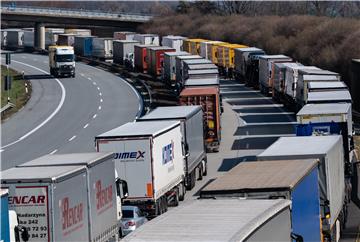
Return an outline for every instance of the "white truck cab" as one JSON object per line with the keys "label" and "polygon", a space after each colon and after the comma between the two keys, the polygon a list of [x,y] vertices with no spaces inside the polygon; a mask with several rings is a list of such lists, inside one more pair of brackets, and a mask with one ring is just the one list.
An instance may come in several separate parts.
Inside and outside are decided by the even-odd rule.
{"label": "white truck cab", "polygon": [[62,76],[67,75],[73,77],[75,77],[75,61],[74,48],[71,46],[49,46],[49,58],[50,74],[54,76]]}

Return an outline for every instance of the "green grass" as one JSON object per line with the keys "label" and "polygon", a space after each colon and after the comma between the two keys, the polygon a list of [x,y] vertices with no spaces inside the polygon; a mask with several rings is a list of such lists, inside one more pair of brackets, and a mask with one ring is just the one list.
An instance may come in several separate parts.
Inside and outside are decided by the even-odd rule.
{"label": "green grass", "polygon": [[[28,100],[30,96],[31,92],[31,86],[29,82],[22,79],[21,74],[9,68],[9,74],[13,77],[12,84],[10,91],[6,91],[4,90],[4,86],[5,76],[6,76],[8,72],[6,66],[1,66],[1,107],[5,106],[7,104],[8,96],[8,94],[10,98],[10,102],[14,104],[16,106],[6,111],[1,116],[2,120],[7,118],[24,106]],[[28,87],[28,93],[26,93],[25,88],[25,82],[27,83]]]}

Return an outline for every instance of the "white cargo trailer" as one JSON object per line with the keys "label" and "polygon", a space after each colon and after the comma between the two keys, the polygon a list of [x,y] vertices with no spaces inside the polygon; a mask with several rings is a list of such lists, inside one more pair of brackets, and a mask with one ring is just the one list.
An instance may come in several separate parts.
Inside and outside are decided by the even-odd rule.
{"label": "white cargo trailer", "polygon": [[311,82],[310,80],[307,85],[308,92],[312,92],[329,91],[348,90],[348,89],[345,83],[341,81],[335,82],[328,81],[320,82],[315,82],[317,81]]}
{"label": "white cargo trailer", "polygon": [[291,201],[282,199],[265,200],[218,199],[201,199],[190,201],[182,206],[174,209],[163,215],[149,222],[127,236],[124,240],[125,242],[134,241],[154,242],[163,241],[185,241],[189,242],[198,241],[281,241],[292,241],[291,236],[291,220],[290,211]]}
{"label": "white cargo trailer", "polygon": [[18,215],[20,225],[27,227],[30,237],[29,241],[90,241],[89,224],[89,219],[87,211],[88,206],[86,168],[83,166],[65,166],[54,169],[54,167],[16,167],[1,172],[1,188],[5,188],[9,190],[9,209],[15,210]]}
{"label": "white cargo trailer", "polygon": [[224,43],[220,41],[203,41],[205,42],[200,42],[200,56],[201,56],[206,59],[211,60],[212,60],[211,56],[212,58],[211,48],[210,48],[212,44]]}
{"label": "white cargo trailer", "polygon": [[133,38],[133,40],[139,41],[141,44],[146,45],[154,45],[158,46],[160,45],[159,36],[156,34],[135,34]]}
{"label": "white cargo trailer", "polygon": [[343,223],[346,218],[347,205],[350,199],[351,190],[346,187],[344,172],[344,168],[345,164],[344,159],[344,152],[342,138],[340,135],[331,135],[329,136],[315,136],[281,137],[263,152],[257,156],[259,160],[278,160],[301,159],[316,158],[320,159],[319,170],[320,197],[322,208],[321,214],[323,223],[322,227],[325,234],[331,235],[334,231],[339,232],[337,228],[339,223]]}
{"label": "white cargo trailer", "polygon": [[176,50],[177,51],[182,51],[183,41],[187,37],[177,36],[170,35],[162,37],[162,43],[161,41],[162,46],[167,46],[172,48]]}
{"label": "white cargo trailer", "polygon": [[164,59],[163,76],[164,81],[168,83],[172,86],[176,85],[175,84],[176,76],[176,57],[179,56],[184,56],[191,55],[187,52],[181,51],[177,51],[175,52],[165,52],[164,55]]}
{"label": "white cargo trailer", "polygon": [[177,205],[179,197],[184,195],[184,153],[182,142],[181,127],[179,121],[150,121],[148,122],[138,122],[128,123],[102,134],[97,136],[95,140],[97,151],[104,152],[115,152],[115,167],[119,177],[127,182],[129,190],[129,195],[124,201],[125,204],[137,205],[150,216],[156,216],[166,211],[171,199]]}
{"label": "white cargo trailer", "polygon": [[333,91],[315,92],[311,92],[307,93],[306,103],[351,103],[352,99],[349,91],[347,90],[341,90],[337,91]]}
{"label": "white cargo trailer", "polygon": [[24,30],[20,29],[8,29],[6,30],[7,34],[6,47],[9,48],[19,48],[23,47],[24,35]]}
{"label": "white cargo trailer", "polygon": [[53,169],[58,169],[58,167],[71,166],[85,166],[86,168],[88,198],[89,204],[89,209],[87,210],[89,218],[90,240],[93,241],[106,241],[117,238],[118,232],[120,236],[122,236],[121,223],[122,212],[121,207],[121,201],[123,197],[120,191],[125,190],[120,187],[122,181],[115,179],[114,153],[75,153],[71,154],[64,154],[46,155],[18,166],[19,167],[53,167]]}
{"label": "white cargo trailer", "polygon": [[235,73],[237,73],[240,78],[241,79],[245,78],[248,70],[248,67],[250,64],[251,59],[249,58],[253,55],[264,55],[265,53],[263,50],[255,47],[250,47],[246,48],[235,48],[234,51],[234,56],[235,62],[234,60],[235,66]]}
{"label": "white cargo trailer", "polygon": [[92,56],[97,57],[103,59],[111,59],[113,56],[113,39],[111,38],[101,38],[95,37],[97,38],[93,38],[92,47]]}
{"label": "white cargo trailer", "polygon": [[185,180],[185,185],[189,191],[195,186],[196,177],[202,178],[207,172],[207,158],[205,150],[203,120],[203,112],[201,106],[174,106],[170,107],[159,107],[154,110],[153,111],[137,120],[137,122],[146,121],[176,120],[181,121],[181,129],[185,153],[185,163],[184,170],[186,179]]}
{"label": "white cargo trailer", "polygon": [[176,75],[176,84],[181,84],[182,76],[182,72],[183,62],[184,60],[197,59],[202,59],[204,58],[198,55],[186,55],[184,56],[176,56]]}

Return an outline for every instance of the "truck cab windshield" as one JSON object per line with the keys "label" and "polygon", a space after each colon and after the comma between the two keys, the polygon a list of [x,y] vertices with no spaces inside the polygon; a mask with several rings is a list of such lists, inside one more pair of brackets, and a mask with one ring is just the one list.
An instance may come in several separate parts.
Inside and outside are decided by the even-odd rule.
{"label": "truck cab windshield", "polygon": [[73,62],[74,60],[74,55],[72,54],[64,54],[62,55],[56,55],[55,57],[55,61],[58,62]]}

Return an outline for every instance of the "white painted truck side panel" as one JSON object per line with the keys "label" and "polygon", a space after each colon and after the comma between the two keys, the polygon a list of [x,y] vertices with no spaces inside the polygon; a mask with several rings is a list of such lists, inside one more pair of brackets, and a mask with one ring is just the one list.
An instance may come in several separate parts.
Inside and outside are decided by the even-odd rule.
{"label": "white painted truck side panel", "polygon": [[182,148],[182,138],[180,126],[177,126],[171,130],[154,138],[153,143],[153,165],[154,187],[154,196],[156,199],[160,197],[176,185],[180,184],[184,176],[184,160]]}

